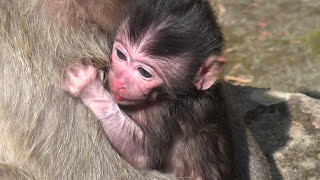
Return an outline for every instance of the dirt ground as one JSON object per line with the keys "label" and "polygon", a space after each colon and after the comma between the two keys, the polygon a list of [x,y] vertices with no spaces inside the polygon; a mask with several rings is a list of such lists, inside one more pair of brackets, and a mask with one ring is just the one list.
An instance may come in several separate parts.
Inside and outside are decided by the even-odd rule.
{"label": "dirt ground", "polygon": [[286,92],[300,92],[313,97],[320,98],[320,0],[273,0],[269,1],[261,0],[213,0],[212,2],[223,28],[226,39],[225,55],[229,61],[225,72],[227,81],[237,84],[274,89]]}

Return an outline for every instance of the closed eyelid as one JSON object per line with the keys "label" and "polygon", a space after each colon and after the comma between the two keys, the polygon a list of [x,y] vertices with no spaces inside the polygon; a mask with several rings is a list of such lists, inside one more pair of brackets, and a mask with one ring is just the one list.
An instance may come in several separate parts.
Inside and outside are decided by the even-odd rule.
{"label": "closed eyelid", "polygon": [[148,65],[142,64],[144,63],[135,62],[134,61],[133,66],[137,68],[140,67],[141,67],[147,70],[147,71],[154,72],[153,68]]}
{"label": "closed eyelid", "polygon": [[[126,56],[127,60],[133,63],[133,66],[138,67],[136,66],[141,67],[143,68],[150,73],[153,77],[158,76],[162,77],[159,72],[159,71],[162,72],[162,68],[161,64],[165,63],[165,61],[161,60],[159,62],[159,58],[150,57],[150,56],[140,52],[136,51],[133,49],[134,51],[130,51],[131,49],[130,48],[134,48],[135,47],[129,47],[125,45],[121,39],[117,38],[114,43],[114,50],[118,49],[119,50]],[[129,52],[127,50],[125,47],[129,48]]]}
{"label": "closed eyelid", "polygon": [[120,49],[116,48],[116,54],[119,59],[123,60],[127,60],[127,57]]}
{"label": "closed eyelid", "polygon": [[[115,54],[119,59],[123,60],[130,61],[130,57],[127,51],[123,45],[121,44],[114,44],[113,50],[113,54]],[[120,53],[122,53],[125,57],[125,59],[121,59],[118,55],[118,51],[120,51]]]}
{"label": "closed eyelid", "polygon": [[134,62],[133,64],[134,68],[138,70],[139,72],[139,68],[143,68],[145,70],[154,77],[158,76],[156,71],[151,67],[149,67],[149,66],[138,62]]}

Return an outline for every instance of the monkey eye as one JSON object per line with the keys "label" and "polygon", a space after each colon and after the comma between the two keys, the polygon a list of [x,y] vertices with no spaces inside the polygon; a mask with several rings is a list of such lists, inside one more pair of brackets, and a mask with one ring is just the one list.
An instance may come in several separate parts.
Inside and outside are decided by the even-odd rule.
{"label": "monkey eye", "polygon": [[116,54],[119,59],[126,61],[127,59],[127,58],[124,53],[123,53],[118,49],[116,49]]}
{"label": "monkey eye", "polygon": [[144,77],[144,78],[149,79],[153,77],[152,74],[151,75],[148,71],[141,67],[138,68],[140,74]]}

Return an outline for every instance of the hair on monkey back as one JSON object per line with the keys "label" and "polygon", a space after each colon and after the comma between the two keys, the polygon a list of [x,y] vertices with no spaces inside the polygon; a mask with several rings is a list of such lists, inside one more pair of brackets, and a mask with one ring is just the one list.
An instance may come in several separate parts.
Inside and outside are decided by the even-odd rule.
{"label": "hair on monkey back", "polygon": [[140,43],[147,40],[143,39],[149,37],[147,41],[143,47],[143,51],[149,55],[163,57],[180,57],[184,54],[192,59],[197,59],[197,64],[201,64],[199,62],[206,60],[209,56],[221,54],[224,42],[223,35],[220,27],[216,21],[216,18],[207,0],[138,0],[137,2],[129,12],[129,17],[127,21],[129,30],[127,34],[131,42]]}

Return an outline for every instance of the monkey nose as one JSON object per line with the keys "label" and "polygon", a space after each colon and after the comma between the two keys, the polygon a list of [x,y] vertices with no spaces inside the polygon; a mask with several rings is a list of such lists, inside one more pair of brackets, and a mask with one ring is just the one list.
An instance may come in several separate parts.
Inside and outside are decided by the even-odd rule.
{"label": "monkey nose", "polygon": [[120,91],[124,90],[125,88],[124,84],[120,82],[114,82],[113,85],[113,89],[117,91],[117,92]]}
{"label": "monkey nose", "polygon": [[125,90],[125,87],[120,87],[116,88],[117,93],[118,92],[122,92],[121,91]]}

